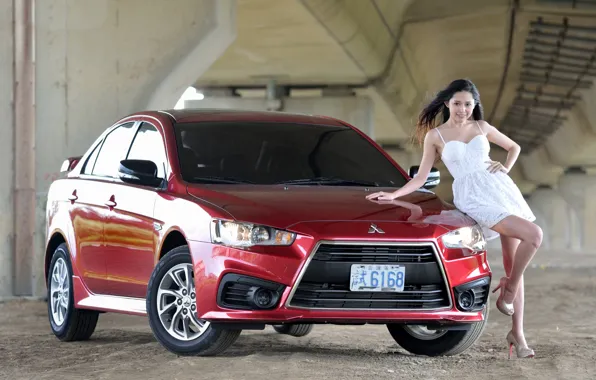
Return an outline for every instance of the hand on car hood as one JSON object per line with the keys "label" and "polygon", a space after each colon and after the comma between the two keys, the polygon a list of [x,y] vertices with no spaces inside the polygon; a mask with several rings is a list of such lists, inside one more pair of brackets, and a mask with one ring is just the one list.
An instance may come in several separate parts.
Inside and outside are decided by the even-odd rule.
{"label": "hand on car hood", "polygon": [[279,228],[288,228],[297,223],[315,221],[387,221],[421,223],[441,225],[451,229],[475,224],[474,220],[458,211],[451,205],[444,203],[434,193],[416,192],[392,201],[370,201],[365,199],[366,193],[362,188],[342,187],[267,186],[253,185],[215,185],[211,186],[188,186],[188,194],[222,208],[238,220],[265,224]]}

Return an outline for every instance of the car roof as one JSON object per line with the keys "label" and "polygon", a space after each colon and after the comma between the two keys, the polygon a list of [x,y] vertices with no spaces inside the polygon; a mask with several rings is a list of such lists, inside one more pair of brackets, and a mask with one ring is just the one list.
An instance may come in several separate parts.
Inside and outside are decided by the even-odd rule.
{"label": "car roof", "polygon": [[293,123],[315,124],[331,126],[340,126],[347,127],[341,121],[331,117],[304,114],[284,112],[268,111],[257,111],[234,109],[174,109],[170,110],[161,110],[157,112],[169,115],[177,123],[192,123],[210,121],[241,121]]}

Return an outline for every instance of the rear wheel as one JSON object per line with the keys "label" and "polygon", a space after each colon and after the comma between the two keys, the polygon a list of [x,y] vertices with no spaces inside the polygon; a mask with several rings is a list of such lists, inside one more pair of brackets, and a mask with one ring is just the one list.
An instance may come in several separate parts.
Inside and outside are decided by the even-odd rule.
{"label": "rear wheel", "polygon": [[273,325],[274,330],[281,334],[285,334],[297,337],[307,336],[312,330],[314,325],[310,324],[288,324],[286,325]]}
{"label": "rear wheel", "polygon": [[179,355],[195,355],[206,356],[219,354],[233,344],[240,334],[242,330],[225,330],[215,329],[208,321],[197,319],[196,299],[202,295],[196,293],[194,281],[194,273],[190,253],[187,246],[182,246],[174,249],[166,254],[160,261],[154,270],[150,279],[146,301],[147,312],[150,326],[156,339],[168,350]]}
{"label": "rear wheel", "polygon": [[96,328],[99,312],[91,310],[78,309],[74,307],[74,299],[72,277],[72,267],[67,246],[65,242],[56,248],[49,266],[47,284],[47,301],[49,321],[52,331],[57,338],[62,341],[73,341],[86,340],[90,338]]}
{"label": "rear wheel", "polygon": [[443,356],[454,355],[462,353],[472,346],[479,338],[482,334],[486,326],[489,312],[489,304],[488,301],[483,313],[484,319],[480,322],[475,323],[467,330],[430,330],[423,325],[414,325],[388,324],[387,327],[391,335],[394,339],[401,347],[410,352],[417,355],[436,356]]}

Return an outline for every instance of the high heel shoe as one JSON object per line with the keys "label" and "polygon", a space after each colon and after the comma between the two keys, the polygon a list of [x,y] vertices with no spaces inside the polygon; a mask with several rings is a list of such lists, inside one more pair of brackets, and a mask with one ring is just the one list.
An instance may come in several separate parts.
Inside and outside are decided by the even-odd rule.
{"label": "high heel shoe", "polygon": [[513,348],[515,346],[517,357],[520,358],[534,358],[535,354],[531,348],[527,347],[521,347],[518,343],[512,331],[509,331],[506,337],[506,339],[509,345],[509,350],[508,359],[511,359]]}
{"label": "high heel shoe", "polygon": [[510,291],[506,289],[508,277],[502,277],[500,280],[499,285],[491,292],[494,293],[501,288],[501,292],[496,302],[496,306],[499,311],[505,315],[510,316],[514,314],[513,303],[509,304],[504,302],[503,298],[506,291]]}

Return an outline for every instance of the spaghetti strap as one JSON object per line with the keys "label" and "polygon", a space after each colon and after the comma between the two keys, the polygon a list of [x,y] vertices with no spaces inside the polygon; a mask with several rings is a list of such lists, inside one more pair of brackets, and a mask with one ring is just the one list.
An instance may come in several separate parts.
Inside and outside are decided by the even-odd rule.
{"label": "spaghetti strap", "polygon": [[475,123],[476,121],[477,126],[480,131],[483,136],[484,134],[484,133],[480,126],[479,125],[478,121],[476,119]]}
{"label": "spaghetti strap", "polygon": [[444,141],[443,137],[440,132],[438,128],[435,128],[436,131],[440,137],[443,142],[444,146],[446,144],[445,139]]}

